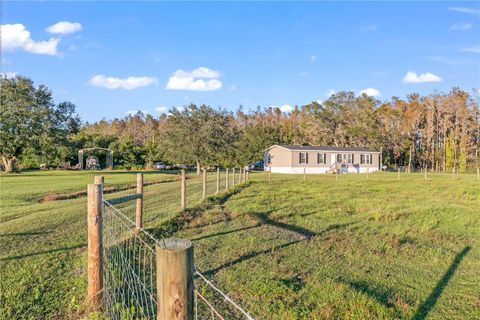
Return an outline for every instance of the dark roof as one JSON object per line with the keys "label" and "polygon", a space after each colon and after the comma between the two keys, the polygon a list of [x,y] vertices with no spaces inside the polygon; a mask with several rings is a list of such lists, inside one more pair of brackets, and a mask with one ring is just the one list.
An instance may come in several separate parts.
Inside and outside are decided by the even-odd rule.
{"label": "dark roof", "polygon": [[312,146],[292,145],[276,145],[293,151],[340,151],[361,152],[376,152],[378,151],[367,149],[369,148],[355,147],[342,147],[320,146]]}

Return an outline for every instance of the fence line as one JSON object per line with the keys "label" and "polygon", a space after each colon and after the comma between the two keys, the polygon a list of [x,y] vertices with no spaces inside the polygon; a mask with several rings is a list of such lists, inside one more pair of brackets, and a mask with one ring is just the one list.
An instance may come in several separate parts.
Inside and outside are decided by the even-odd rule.
{"label": "fence line", "polygon": [[[109,199],[103,199],[103,189],[104,181],[102,177],[95,177],[96,184],[88,185],[89,216],[88,294],[91,302],[96,302],[110,319],[177,319],[169,310],[178,309],[178,298],[185,302],[180,309],[187,315],[184,319],[253,319],[250,315],[202,274],[194,270],[193,250],[181,245],[177,248],[172,248],[172,244],[191,243],[187,240],[157,239],[144,228],[144,219],[156,215],[156,207],[160,215],[168,214],[174,203],[161,207],[159,211],[157,206],[167,200],[176,202],[173,211],[178,211],[181,204],[180,199],[190,198],[189,205],[206,197],[222,192],[222,171],[206,172],[199,178],[185,179],[184,172],[180,181],[144,187],[143,174],[137,174],[137,189],[135,194],[125,195]],[[182,267],[183,262],[190,260],[183,258],[181,251],[189,249],[192,267]],[[225,170],[225,183],[230,179]],[[175,259],[171,259],[172,255],[180,255]],[[199,287],[195,289],[194,278]],[[232,187],[237,182],[232,178]],[[178,282],[185,285],[179,287]]]}

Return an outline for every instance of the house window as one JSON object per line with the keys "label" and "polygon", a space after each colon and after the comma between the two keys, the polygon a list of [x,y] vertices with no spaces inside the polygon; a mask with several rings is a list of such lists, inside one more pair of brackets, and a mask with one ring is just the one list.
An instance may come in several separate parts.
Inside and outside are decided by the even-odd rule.
{"label": "house window", "polygon": [[348,154],[347,157],[347,161],[349,164],[353,163],[353,154]]}
{"label": "house window", "polygon": [[342,162],[342,154],[337,154],[337,162]]}
{"label": "house window", "polygon": [[317,164],[325,164],[326,162],[326,154],[324,153],[317,153]]}
{"label": "house window", "polygon": [[299,153],[299,163],[302,164],[308,164],[308,153]]}
{"label": "house window", "polygon": [[372,164],[372,159],[373,161],[372,154],[362,154],[361,157],[361,164]]}

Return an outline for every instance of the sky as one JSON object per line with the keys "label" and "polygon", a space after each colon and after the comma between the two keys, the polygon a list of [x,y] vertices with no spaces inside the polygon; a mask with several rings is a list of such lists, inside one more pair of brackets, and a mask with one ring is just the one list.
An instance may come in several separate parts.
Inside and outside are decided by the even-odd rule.
{"label": "sky", "polygon": [[174,106],[179,107],[192,103],[203,104],[234,111],[241,105],[244,111],[253,110],[258,106],[278,106],[286,113],[294,106],[325,100],[333,93],[344,90],[371,95],[384,102],[394,96],[403,98],[410,93],[430,94],[436,91],[447,92],[456,87],[469,91],[480,89],[480,2],[182,2],[45,2],[3,2],[2,21],[2,72],[8,77],[18,74],[30,77],[37,84],[46,84],[53,92],[55,101],[73,101],[82,120],[89,122],[120,117],[138,110],[157,116]]}

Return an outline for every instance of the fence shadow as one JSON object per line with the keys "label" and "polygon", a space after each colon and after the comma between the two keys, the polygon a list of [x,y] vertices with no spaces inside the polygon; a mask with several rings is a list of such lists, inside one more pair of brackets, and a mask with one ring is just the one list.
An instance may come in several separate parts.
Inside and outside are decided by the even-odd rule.
{"label": "fence shadow", "polygon": [[438,299],[459,266],[461,262],[471,249],[471,246],[466,246],[463,250],[458,253],[448,269],[443,276],[439,281],[425,301],[420,305],[412,319],[413,320],[425,320],[431,310],[436,304]]}

